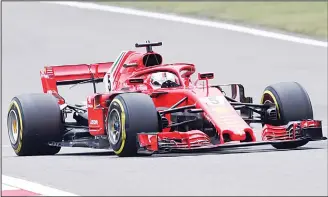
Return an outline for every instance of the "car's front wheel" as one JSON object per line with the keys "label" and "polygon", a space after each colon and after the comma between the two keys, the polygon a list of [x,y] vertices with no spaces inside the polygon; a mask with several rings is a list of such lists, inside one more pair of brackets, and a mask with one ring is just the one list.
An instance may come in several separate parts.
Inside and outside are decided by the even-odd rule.
{"label": "car's front wheel", "polygon": [[[275,121],[270,121],[271,124],[276,126],[285,125],[292,121],[297,121],[309,119],[313,119],[313,111],[310,99],[308,94],[304,88],[300,84],[296,82],[283,82],[275,84],[266,87],[262,96],[261,103],[272,103],[276,106],[278,119]],[[308,143],[308,140],[302,140],[298,141],[279,143],[273,144],[272,146],[278,149],[290,149],[299,147],[304,145]]]}
{"label": "car's front wheel", "polygon": [[124,157],[134,156],[138,156],[137,149],[137,137],[138,133],[144,133],[159,132],[159,126],[158,113],[152,100],[148,95],[140,93],[124,93],[116,96],[112,101],[109,107],[107,119],[107,133],[110,145],[116,155]]}

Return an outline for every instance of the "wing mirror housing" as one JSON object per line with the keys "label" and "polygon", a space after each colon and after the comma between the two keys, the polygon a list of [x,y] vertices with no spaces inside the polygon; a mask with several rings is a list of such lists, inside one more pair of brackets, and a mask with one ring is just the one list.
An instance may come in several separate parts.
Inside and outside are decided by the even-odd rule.
{"label": "wing mirror housing", "polygon": [[204,80],[213,79],[214,77],[214,73],[198,73],[198,80]]}

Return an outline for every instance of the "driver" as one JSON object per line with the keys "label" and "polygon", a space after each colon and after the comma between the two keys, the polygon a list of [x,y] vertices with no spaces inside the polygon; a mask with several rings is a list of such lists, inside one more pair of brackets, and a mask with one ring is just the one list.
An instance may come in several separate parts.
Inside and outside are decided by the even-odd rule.
{"label": "driver", "polygon": [[178,81],[177,77],[172,73],[168,72],[156,72],[158,73],[153,73],[151,76],[151,83],[154,88],[161,88],[162,84],[167,81],[170,81],[174,83],[177,83]]}

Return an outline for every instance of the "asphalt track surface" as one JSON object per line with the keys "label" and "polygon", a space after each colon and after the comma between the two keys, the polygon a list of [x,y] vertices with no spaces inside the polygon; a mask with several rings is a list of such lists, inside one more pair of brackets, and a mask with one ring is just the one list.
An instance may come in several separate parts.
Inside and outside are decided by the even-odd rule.
{"label": "asphalt track surface", "polygon": [[[3,5],[2,14],[3,61],[2,70],[2,122],[6,121],[7,107],[12,97],[20,93],[41,92],[39,70],[45,65],[53,65],[110,61],[114,60],[121,50],[133,49],[135,42],[143,42],[147,40],[163,42],[163,46],[155,49],[163,55],[165,62],[193,62],[199,71],[214,71],[216,75],[215,83],[228,83],[237,82],[245,85],[247,95],[252,95],[257,103],[264,88],[269,84],[281,81],[299,81],[310,94],[315,112],[315,117],[324,120],[324,125],[327,125],[327,48],[311,46],[249,35],[223,30],[139,17],[34,2],[22,3],[5,3]],[[70,149],[64,148],[57,156],[17,157],[9,146],[6,124],[2,124],[2,174],[26,179],[80,195],[327,195],[327,142],[313,142],[298,150],[286,151],[276,151],[270,146],[224,151],[212,154],[154,156],[149,158],[119,158],[107,151],[98,151],[78,148]],[[92,85],[86,85],[73,89],[70,98],[73,102],[83,100],[84,96],[92,92]],[[70,92],[65,90],[62,94],[66,95]],[[327,136],[327,126],[323,133]]]}

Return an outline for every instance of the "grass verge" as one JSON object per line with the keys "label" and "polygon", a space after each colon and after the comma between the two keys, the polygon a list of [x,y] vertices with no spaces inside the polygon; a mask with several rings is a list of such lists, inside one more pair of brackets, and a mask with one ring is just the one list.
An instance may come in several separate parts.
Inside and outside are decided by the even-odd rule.
{"label": "grass verge", "polygon": [[278,29],[291,32],[298,33],[324,39],[327,39],[327,2],[177,2],[162,2],[158,1],[136,2],[123,2],[101,1],[102,4],[106,4],[152,11],[167,12],[188,16],[221,20],[249,24]]}

